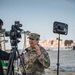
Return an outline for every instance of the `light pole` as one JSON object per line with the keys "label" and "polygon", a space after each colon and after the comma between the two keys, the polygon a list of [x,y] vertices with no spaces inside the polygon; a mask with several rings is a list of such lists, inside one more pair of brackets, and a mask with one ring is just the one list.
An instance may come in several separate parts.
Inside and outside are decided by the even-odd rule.
{"label": "light pole", "polygon": [[[9,41],[7,40],[5,40],[5,29],[1,29],[0,32],[0,49],[2,49],[2,43],[1,45],[2,41],[4,44],[3,50],[5,50],[5,43]],[[3,41],[2,39],[3,36]]]}
{"label": "light pole", "polygon": [[0,41],[1,44],[3,41],[4,45],[3,50],[7,49],[6,48],[5,43],[7,43],[9,41],[7,40],[3,39],[5,40]]}
{"label": "light pole", "polygon": [[26,46],[26,36],[27,36],[32,32],[28,31],[24,31],[24,47],[23,47],[25,50]]}

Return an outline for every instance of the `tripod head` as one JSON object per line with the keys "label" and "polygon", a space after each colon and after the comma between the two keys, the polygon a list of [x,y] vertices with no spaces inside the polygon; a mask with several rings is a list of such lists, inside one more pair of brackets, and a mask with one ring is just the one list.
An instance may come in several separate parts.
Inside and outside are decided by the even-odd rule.
{"label": "tripod head", "polygon": [[11,46],[17,46],[17,43],[21,42],[19,40],[20,37],[21,39],[21,33],[22,29],[19,28],[22,27],[22,23],[21,25],[19,21],[15,21],[15,24],[11,26],[11,30],[10,31],[6,31],[5,34],[6,37],[10,37]]}

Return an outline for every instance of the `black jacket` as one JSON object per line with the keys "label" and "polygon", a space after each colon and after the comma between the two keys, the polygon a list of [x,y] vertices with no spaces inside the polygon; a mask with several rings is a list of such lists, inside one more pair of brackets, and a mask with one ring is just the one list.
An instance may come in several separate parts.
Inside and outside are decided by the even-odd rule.
{"label": "black jacket", "polygon": [[0,50],[0,75],[4,75],[3,69],[2,65],[1,60],[9,60],[10,54],[11,53],[8,53],[2,50]]}

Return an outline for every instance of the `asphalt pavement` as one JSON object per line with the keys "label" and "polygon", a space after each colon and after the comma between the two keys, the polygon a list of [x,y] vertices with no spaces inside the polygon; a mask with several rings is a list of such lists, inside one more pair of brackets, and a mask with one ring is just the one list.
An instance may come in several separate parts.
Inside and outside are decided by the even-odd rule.
{"label": "asphalt pavement", "polygon": [[49,69],[45,69],[46,75],[70,75],[75,75],[75,72],[71,72],[63,71],[59,71],[59,73],[57,74],[57,70],[52,69],[48,68]]}

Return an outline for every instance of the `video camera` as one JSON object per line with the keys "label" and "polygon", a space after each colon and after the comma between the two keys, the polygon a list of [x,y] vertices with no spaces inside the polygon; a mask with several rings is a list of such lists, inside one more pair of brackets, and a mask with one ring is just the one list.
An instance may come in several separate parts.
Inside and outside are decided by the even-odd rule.
{"label": "video camera", "polygon": [[21,32],[23,30],[19,28],[22,27],[22,23],[21,25],[19,21],[15,21],[15,24],[11,26],[11,30],[10,31],[6,31],[5,34],[6,37],[10,37],[11,46],[16,46],[17,44],[17,43],[21,42],[17,39],[21,38]]}
{"label": "video camera", "polygon": [[67,24],[55,21],[53,25],[53,32],[56,33],[66,35],[68,34],[68,25]]}

